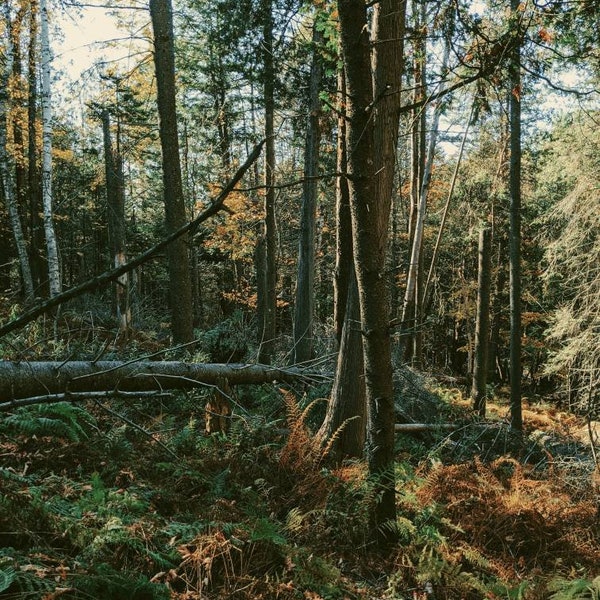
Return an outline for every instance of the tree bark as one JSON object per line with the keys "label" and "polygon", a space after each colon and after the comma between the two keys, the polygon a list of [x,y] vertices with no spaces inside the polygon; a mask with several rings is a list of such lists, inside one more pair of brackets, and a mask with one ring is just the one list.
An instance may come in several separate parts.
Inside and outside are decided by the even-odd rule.
{"label": "tree bark", "polygon": [[[345,176],[338,175],[336,182],[336,197],[335,212],[336,234],[336,252],[334,276],[334,323],[336,339],[339,347],[341,346],[343,331],[347,310],[347,305],[350,283],[354,277],[353,266],[352,237],[348,180]],[[337,150],[336,166],[338,174],[347,172],[346,125],[346,95],[345,74],[341,68],[338,78],[338,107],[339,115],[337,123],[338,127]],[[359,338],[360,351],[362,354],[362,343]]]}
{"label": "tree bark", "polygon": [[[512,51],[509,99],[510,113],[510,200],[509,251],[509,283],[510,305],[510,367],[511,413],[510,422],[512,430],[519,432],[523,430],[522,411],[521,386],[522,367],[521,362],[521,220],[521,107],[520,44],[516,42]],[[520,0],[511,0],[511,9],[518,18],[520,27],[519,7]]]}
{"label": "tree bark", "polygon": [[265,167],[264,174],[265,196],[264,202],[265,214],[263,235],[264,243],[264,273],[257,273],[257,277],[262,277],[264,282],[264,299],[259,301],[262,306],[262,322],[259,321],[259,346],[258,361],[263,364],[271,364],[275,347],[276,329],[277,299],[276,294],[277,270],[277,259],[275,199],[275,159],[274,114],[275,107],[274,88],[275,75],[273,57],[274,46],[273,41],[273,11],[272,0],[262,0],[261,4],[264,21],[262,46],[264,111],[265,125]]}
{"label": "tree bark", "polygon": [[375,540],[383,547],[387,547],[394,537],[385,524],[395,520],[394,431],[394,405],[389,320],[388,289],[385,274],[385,254],[390,211],[399,118],[399,93],[387,94],[391,83],[401,81],[403,58],[402,46],[405,4],[387,0],[375,4],[373,22],[375,49],[372,58],[366,4],[360,0],[339,0],[338,4],[344,64],[347,80],[348,103],[347,148],[354,262],[359,299],[367,405],[366,455],[370,473],[378,492],[372,517]]}
{"label": "tree bark", "polygon": [[51,298],[61,293],[62,285],[57,240],[53,220],[52,167],[52,109],[51,86],[51,65],[52,57],[49,39],[49,24],[48,9],[46,0],[40,0],[42,84],[42,185],[43,219],[46,242],[49,288]]}
{"label": "tree bark", "polygon": [[[110,112],[105,108],[101,114],[103,133],[105,168],[105,179],[108,223],[109,247],[111,258],[111,267],[118,268],[126,263],[125,228],[125,197],[123,167],[119,149],[119,142],[117,138],[117,148],[113,146],[111,130]],[[125,333],[130,326],[131,318],[129,303],[129,276],[126,272],[116,281],[114,301],[114,307],[120,333]]]}
{"label": "tree bark", "polygon": [[[162,150],[165,215],[167,235],[181,228],[187,221],[185,208],[179,152],[176,103],[174,42],[171,0],[150,0],[150,11],[154,35],[154,57],[156,74],[159,121],[159,130]],[[193,340],[193,317],[190,268],[187,236],[182,236],[169,245],[167,250],[169,277],[169,292],[171,316],[171,327],[174,343],[184,343]]]}
{"label": "tree bark", "polygon": [[303,195],[300,220],[300,235],[298,255],[298,270],[295,299],[294,322],[294,342],[292,358],[294,364],[310,361],[314,358],[314,332],[315,292],[314,288],[315,276],[315,246],[318,186],[320,131],[320,102],[319,95],[322,76],[322,68],[317,48],[322,41],[322,33],[318,30],[316,21],[313,25],[312,41],[314,46],[309,85],[309,111],[305,146]]}
{"label": "tree bark", "polygon": [[362,457],[366,439],[366,397],[362,335],[356,278],[352,271],[350,285],[347,291],[348,295],[345,304],[346,309],[339,349],[335,377],[325,417],[317,436],[325,443],[336,437],[330,451],[333,458],[339,461],[348,457]]}
{"label": "tree bark", "polygon": [[293,382],[304,378],[312,380],[323,376],[296,368],[280,369],[257,365],[235,364],[198,364],[170,361],[160,362],[140,361],[124,362],[114,361],[22,362],[0,361],[0,410],[10,410],[12,400],[60,393],[94,391],[139,391],[189,389],[205,384],[213,385],[224,378],[232,385],[241,384],[259,384],[271,382]]}
{"label": "tree bark", "polygon": [[474,409],[480,416],[485,417],[486,407],[488,365],[489,361],[490,301],[491,275],[491,229],[485,228],[480,231],[479,244],[478,275],[478,293],[475,338],[474,361],[472,389],[471,395],[474,405]]}
{"label": "tree bark", "polygon": [[40,179],[39,162],[38,131],[37,121],[38,113],[38,50],[37,46],[38,38],[38,24],[39,2],[35,0],[30,0],[29,30],[28,69],[28,148],[27,164],[28,174],[29,221],[30,261],[35,292],[39,296],[46,296],[47,275],[43,258],[44,238],[43,226],[39,215],[43,213]]}

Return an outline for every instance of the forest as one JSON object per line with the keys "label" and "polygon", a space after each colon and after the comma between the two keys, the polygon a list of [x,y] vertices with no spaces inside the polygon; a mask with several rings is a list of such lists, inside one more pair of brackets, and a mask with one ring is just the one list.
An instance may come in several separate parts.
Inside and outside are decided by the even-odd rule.
{"label": "forest", "polygon": [[[598,0],[147,0],[1,0],[0,16],[0,599],[196,600],[226,598],[295,600],[591,600],[600,598],[600,8]],[[79,55],[94,50],[83,69],[64,46],[78,25],[88,33]],[[109,21],[115,36],[90,39]]]}

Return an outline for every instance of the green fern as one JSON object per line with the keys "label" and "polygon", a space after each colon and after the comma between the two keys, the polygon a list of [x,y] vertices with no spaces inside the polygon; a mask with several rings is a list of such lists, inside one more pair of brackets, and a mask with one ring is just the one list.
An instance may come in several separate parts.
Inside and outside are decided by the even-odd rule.
{"label": "green fern", "polygon": [[170,596],[168,588],[164,585],[152,583],[143,575],[118,571],[109,565],[100,563],[95,569],[95,573],[81,577],[74,583],[81,597],[90,598],[109,598],[113,600],[168,600]]}
{"label": "green fern", "polygon": [[548,586],[548,590],[556,592],[550,596],[550,600],[600,600],[600,576],[592,580],[583,579],[569,580],[559,578],[552,581]]}
{"label": "green fern", "polygon": [[0,433],[28,435],[49,436],[67,439],[75,443],[88,438],[88,431],[90,426],[95,424],[94,420],[86,410],[67,402],[60,402],[52,404],[43,404],[21,408],[4,418],[0,422]]}
{"label": "green fern", "polygon": [[15,579],[17,574],[16,570],[11,566],[5,565],[0,567],[0,593],[6,591],[11,585]]}

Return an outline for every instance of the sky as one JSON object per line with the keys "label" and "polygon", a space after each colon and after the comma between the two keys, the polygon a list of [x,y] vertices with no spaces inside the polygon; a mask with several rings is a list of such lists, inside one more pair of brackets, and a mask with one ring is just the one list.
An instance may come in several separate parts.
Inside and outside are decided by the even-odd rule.
{"label": "sky", "polygon": [[78,78],[84,70],[89,69],[92,64],[107,57],[110,53],[104,46],[103,42],[109,41],[124,35],[118,30],[115,18],[107,13],[105,9],[99,8],[87,8],[79,15],[75,10],[71,11],[63,10],[61,14],[54,17],[64,36],[62,41],[57,35],[51,42],[56,61],[61,69],[66,69],[69,77]]}
{"label": "sky", "polygon": [[[135,45],[124,31],[118,28],[116,17],[108,13],[104,7],[95,8],[88,5],[81,10],[73,9],[62,9],[53,15],[54,23],[60,30],[60,35],[55,29],[51,30],[52,37],[50,41],[54,58],[55,69],[61,72],[61,80],[57,87],[57,92],[62,96],[64,109],[69,110],[72,103],[81,106],[92,96],[99,83],[98,73],[94,71],[94,65],[104,61],[120,60],[122,68],[127,68],[128,57]],[[122,18],[133,18],[127,12],[123,11]],[[107,44],[115,40],[119,41],[111,46]]]}

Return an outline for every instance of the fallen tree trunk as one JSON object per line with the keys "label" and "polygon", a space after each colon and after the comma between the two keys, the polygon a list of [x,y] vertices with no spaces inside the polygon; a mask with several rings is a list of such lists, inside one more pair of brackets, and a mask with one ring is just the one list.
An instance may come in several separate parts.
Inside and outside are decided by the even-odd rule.
{"label": "fallen tree trunk", "polygon": [[0,411],[9,410],[18,404],[11,402],[19,399],[56,394],[66,394],[65,399],[72,393],[107,391],[123,392],[128,391],[137,391],[141,392],[190,389],[204,385],[214,385],[218,379],[227,379],[231,385],[268,383],[277,381],[290,383],[299,380],[322,381],[326,376],[293,367],[281,369],[262,365],[234,364],[199,364],[170,361],[141,361],[124,362],[112,361],[22,362],[0,361]]}
{"label": "fallen tree trunk", "polygon": [[398,423],[394,425],[396,433],[411,433],[427,431],[446,430],[454,431],[460,428],[460,425],[456,424],[447,424],[425,423]]}

